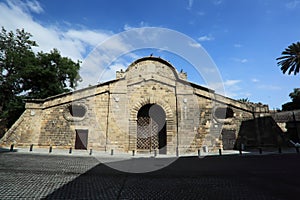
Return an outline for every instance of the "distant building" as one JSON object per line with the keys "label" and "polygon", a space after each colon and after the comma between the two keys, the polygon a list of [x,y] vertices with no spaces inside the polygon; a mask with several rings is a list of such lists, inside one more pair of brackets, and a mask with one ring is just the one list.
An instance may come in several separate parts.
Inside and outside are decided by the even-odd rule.
{"label": "distant building", "polygon": [[193,152],[205,146],[210,150],[239,148],[240,143],[251,146],[257,146],[261,144],[275,144],[278,136],[270,130],[264,131],[265,127],[260,126],[258,118],[271,116],[267,105],[242,102],[217,94],[212,90],[187,81],[187,74],[182,71],[178,73],[170,63],[160,58],[154,57],[145,57],[135,61],[124,71],[117,71],[115,80],[110,81],[70,93],[66,93],[40,100],[27,100],[26,105],[26,110],[14,125],[9,129],[1,140],[0,144],[5,145],[28,146],[32,144],[41,147],[50,145],[56,147],[64,148],[108,150],[113,149],[125,152],[133,150],[137,152],[147,152],[157,149],[160,154],[174,154],[177,148],[180,153]]}

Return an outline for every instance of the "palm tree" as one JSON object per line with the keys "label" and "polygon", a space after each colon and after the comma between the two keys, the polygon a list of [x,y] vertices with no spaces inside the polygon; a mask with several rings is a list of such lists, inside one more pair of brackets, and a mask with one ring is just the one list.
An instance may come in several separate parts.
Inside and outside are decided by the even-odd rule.
{"label": "palm tree", "polygon": [[238,99],[238,101],[245,103],[249,103],[251,101],[247,98],[240,98],[242,99]]}
{"label": "palm tree", "polygon": [[276,59],[277,60],[281,60],[276,64],[279,66],[281,66],[281,69],[285,74],[288,70],[288,74],[294,73],[295,76],[298,72],[299,74],[300,66],[300,42],[296,42],[298,43],[294,43],[289,46],[282,52],[282,56]]}

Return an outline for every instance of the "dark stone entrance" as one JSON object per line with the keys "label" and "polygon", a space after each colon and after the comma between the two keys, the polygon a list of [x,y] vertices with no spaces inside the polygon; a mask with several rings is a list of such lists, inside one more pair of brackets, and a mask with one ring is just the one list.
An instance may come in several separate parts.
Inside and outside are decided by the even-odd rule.
{"label": "dark stone entrance", "polygon": [[137,118],[137,151],[142,152],[150,152],[155,150],[158,149],[160,154],[166,154],[166,146],[167,142],[166,137],[166,116],[165,112],[159,105],[155,104],[149,104],[142,106],[138,113]]}
{"label": "dark stone entrance", "polygon": [[234,149],[234,146],[236,142],[236,139],[235,130],[222,130],[222,137],[223,149],[226,150],[230,150]]}
{"label": "dark stone entrance", "polygon": [[76,131],[75,147],[75,149],[82,149],[86,150],[87,149],[88,135],[88,130],[78,129]]}

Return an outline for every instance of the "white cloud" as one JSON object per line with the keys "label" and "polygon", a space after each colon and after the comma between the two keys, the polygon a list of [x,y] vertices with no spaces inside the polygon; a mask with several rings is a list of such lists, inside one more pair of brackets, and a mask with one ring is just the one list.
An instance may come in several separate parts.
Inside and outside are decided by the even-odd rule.
{"label": "white cloud", "polygon": [[262,84],[263,85],[259,85],[257,88],[265,90],[280,90],[283,89],[279,86],[274,85],[270,85]]}
{"label": "white cloud", "polygon": [[197,43],[189,42],[189,46],[196,48],[200,48],[201,46],[201,44]]}
{"label": "white cloud", "polygon": [[[81,65],[82,69],[80,74],[83,78],[83,82],[79,85],[80,89],[89,85],[94,85],[99,82],[103,83],[104,82],[114,79],[115,77],[116,70],[125,69],[129,64],[126,59],[120,59],[118,56],[122,54],[123,52],[127,52],[130,47],[126,44],[121,42],[118,38],[110,38],[108,42],[107,41],[98,46],[92,51]],[[136,58],[135,54],[131,53],[126,54],[127,58]],[[113,64],[114,59],[117,59],[117,64],[114,62]]]}
{"label": "white cloud", "polygon": [[300,2],[299,0],[291,0],[293,1],[289,1],[289,2],[285,4],[285,7],[289,9],[293,9],[297,7]]}
{"label": "white cloud", "polygon": [[106,33],[103,31],[84,30],[77,30],[71,29],[64,33],[67,38],[71,38],[74,40],[78,40],[84,43],[89,45],[94,46],[102,42],[109,37],[112,33]]}
{"label": "white cloud", "polygon": [[219,5],[224,1],[222,0],[214,0],[213,3],[215,5]]}
{"label": "white cloud", "polygon": [[30,13],[30,12],[39,14],[40,13],[44,12],[44,11],[39,2],[35,0],[28,0],[24,1],[18,0],[7,0],[6,2],[9,7],[15,7],[13,6],[18,5],[18,8],[23,12]]}
{"label": "white cloud", "polygon": [[198,11],[197,14],[197,15],[202,16],[204,16],[206,13],[202,11]]}
{"label": "white cloud", "polygon": [[246,59],[241,59],[240,61],[241,63],[245,63],[249,61]]}
{"label": "white cloud", "polygon": [[11,30],[14,31],[17,29],[23,29],[33,35],[32,39],[38,43],[39,47],[33,49],[36,51],[41,51],[48,52],[54,48],[56,48],[60,51],[63,56],[67,56],[74,60],[81,60],[85,57],[88,52],[86,52],[88,46],[93,47],[110,36],[112,34],[104,31],[80,29],[82,30],[69,29],[65,31],[56,25],[50,25],[46,26],[41,24],[34,20],[28,11],[28,7],[36,12],[40,12],[43,10],[37,2],[33,1],[32,3],[27,3],[25,7],[23,2],[18,5],[19,1],[9,1],[6,3],[4,2],[0,3],[0,14],[1,12],[0,24],[4,27],[9,31]]}
{"label": "white cloud", "polygon": [[238,95],[241,96],[244,98],[245,97],[249,97],[253,95],[249,92],[242,92]]}
{"label": "white cloud", "polygon": [[192,6],[193,6],[194,0],[188,0],[188,4],[186,8],[188,9],[186,10],[191,10]]}
{"label": "white cloud", "polygon": [[224,83],[225,92],[226,96],[233,98],[234,98],[240,95],[241,89],[241,88],[238,84],[242,81],[240,80],[226,80]]}
{"label": "white cloud", "polygon": [[244,58],[243,59],[239,58],[232,58],[233,61],[238,62],[243,64],[248,62],[248,59]]}
{"label": "white cloud", "polygon": [[125,24],[123,28],[126,32],[127,31],[131,29],[144,27],[148,27],[149,26],[148,23],[147,23],[143,21],[141,21],[138,26],[132,26],[128,24]]}
{"label": "white cloud", "polygon": [[135,27],[128,25],[130,24],[125,24],[123,28],[125,31],[135,28]]}
{"label": "white cloud", "polygon": [[117,62],[119,63],[112,64],[108,69],[104,71],[105,72],[101,74],[98,80],[98,82],[104,82],[114,79],[116,75],[116,71],[118,71],[122,69],[124,71],[126,70],[129,64],[130,63],[124,62]]}
{"label": "white cloud", "polygon": [[238,44],[234,44],[234,47],[236,48],[240,48],[244,45]]}
{"label": "white cloud", "polygon": [[[242,89],[238,85],[241,81],[242,80],[238,80],[232,79],[234,80],[227,80],[222,82],[218,82],[208,85],[210,86],[204,85],[204,86],[212,89],[221,94],[232,98],[238,96],[238,92]],[[225,94],[222,93],[223,89],[225,90]]]}
{"label": "white cloud", "polygon": [[40,4],[35,0],[31,0],[33,1],[26,1],[26,4],[27,6],[30,10],[31,11],[38,14],[44,12],[44,11]]}
{"label": "white cloud", "polygon": [[255,78],[251,79],[251,81],[255,83],[259,82],[259,80]]}
{"label": "white cloud", "polygon": [[242,81],[240,80],[227,80],[224,82],[224,86],[226,87],[230,87],[235,85],[240,82]]}
{"label": "white cloud", "polygon": [[[72,28],[61,28],[60,25],[55,24],[43,25],[33,19],[31,15],[32,12],[39,13],[43,11],[42,7],[35,1],[23,3],[20,1],[9,1],[5,2],[0,2],[0,12],[1,14],[0,23],[6,30],[11,31],[22,28],[33,35],[32,40],[35,40],[39,46],[34,48],[35,52],[41,51],[48,52],[54,48],[57,48],[60,52],[62,56],[68,57],[75,61],[82,60],[83,62],[81,66],[80,74],[83,80],[78,87],[81,88],[90,85],[94,85],[98,82],[100,78],[109,80],[115,77],[115,70],[116,66],[108,67],[108,65],[111,61],[107,54],[116,55],[120,52],[126,52],[128,46],[118,39],[110,40],[110,44],[105,44],[105,41],[114,34],[110,31],[98,30],[91,30],[84,28],[78,29]],[[89,51],[102,43],[101,48],[109,53],[103,55],[99,52],[90,53]],[[87,60],[83,60],[90,54],[92,54]],[[105,72],[102,78],[101,77],[101,72]],[[145,23],[141,21],[140,25],[145,25]],[[123,63],[123,67],[128,63]],[[116,65],[120,68],[121,64]]]}
{"label": "white cloud", "polygon": [[198,40],[201,41],[209,41],[214,40],[214,37],[211,35],[206,35],[199,37]]}

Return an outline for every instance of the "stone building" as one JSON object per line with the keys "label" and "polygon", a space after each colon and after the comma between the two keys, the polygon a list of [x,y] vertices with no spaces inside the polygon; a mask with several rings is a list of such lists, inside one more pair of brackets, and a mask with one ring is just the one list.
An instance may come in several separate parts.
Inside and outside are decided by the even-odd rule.
{"label": "stone building", "polygon": [[135,61],[124,71],[117,71],[115,80],[110,81],[76,91],[38,100],[31,99],[26,102],[26,110],[16,122],[6,133],[0,142],[3,145],[28,146],[32,144],[41,147],[52,146],[58,148],[93,149],[107,151],[111,149],[124,152],[135,150],[139,152],[148,152],[157,149],[160,154],[174,154],[177,149],[180,153],[193,152],[205,146],[211,151],[219,149],[232,149],[241,143],[252,145],[259,145],[264,139],[264,144],[275,144],[277,136],[273,136],[271,132],[265,133],[260,130],[258,119],[269,115],[268,105],[245,103],[217,94],[212,90],[187,81],[187,73],[179,72],[168,62],[158,57],[145,57]]}
{"label": "stone building", "polygon": [[300,143],[300,110],[292,110],[290,111],[283,111],[279,112],[275,111],[271,112],[271,115],[274,120],[281,129],[283,134],[290,145],[294,143]]}

